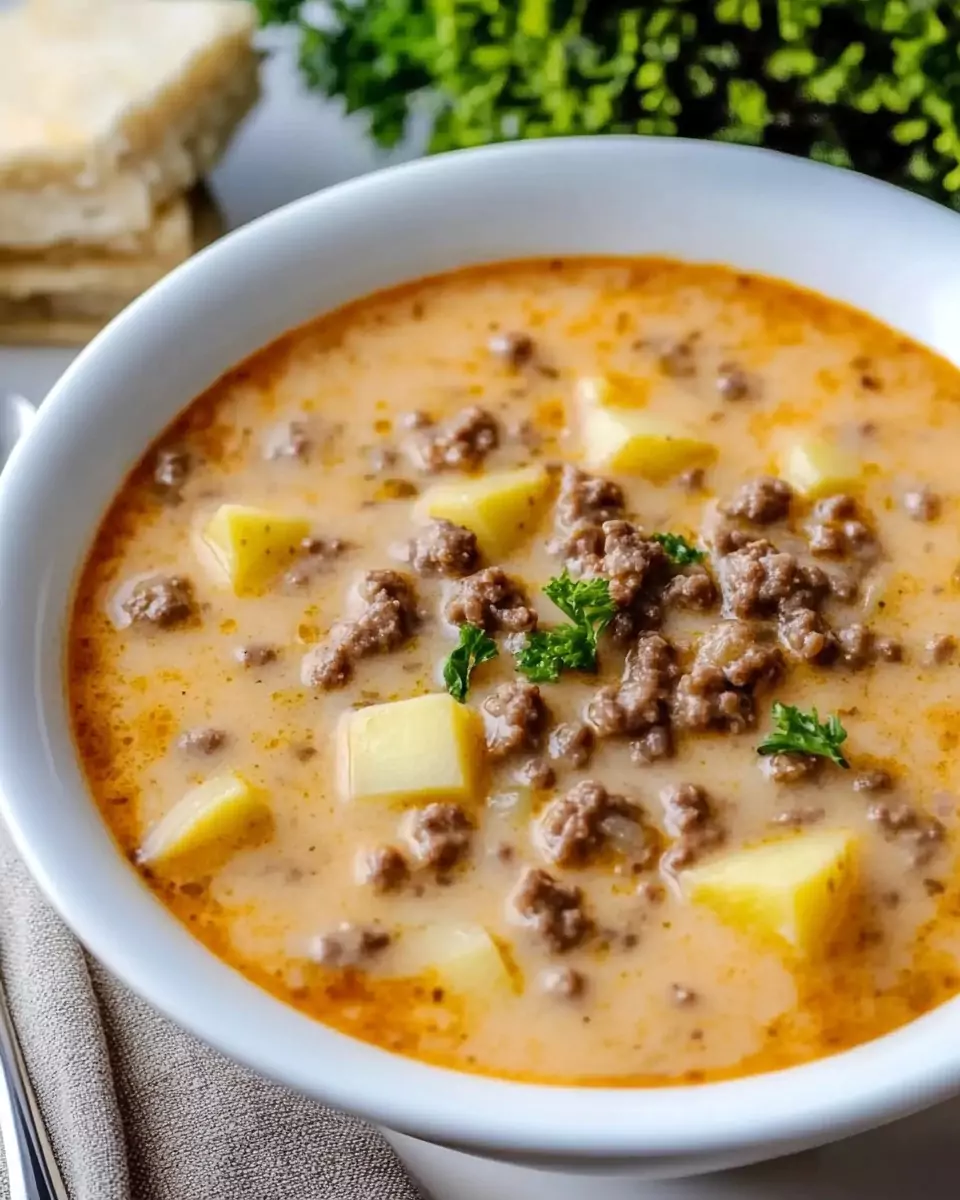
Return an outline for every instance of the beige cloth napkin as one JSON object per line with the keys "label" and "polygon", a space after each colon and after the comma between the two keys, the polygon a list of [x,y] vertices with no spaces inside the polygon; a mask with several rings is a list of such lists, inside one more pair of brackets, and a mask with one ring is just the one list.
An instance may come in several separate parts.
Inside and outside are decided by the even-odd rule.
{"label": "beige cloth napkin", "polygon": [[[71,1200],[418,1200],[419,1194],[386,1140],[366,1123],[310,1101],[237,1066],[168,1022],[91,960],[39,894],[0,824],[0,968],[24,1053]],[[8,1197],[5,1171],[0,1161],[0,1198]]]}

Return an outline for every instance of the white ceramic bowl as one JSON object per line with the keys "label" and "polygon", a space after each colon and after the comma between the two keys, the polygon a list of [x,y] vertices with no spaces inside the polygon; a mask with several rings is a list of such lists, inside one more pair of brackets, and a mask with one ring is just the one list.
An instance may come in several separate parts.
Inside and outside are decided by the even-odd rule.
{"label": "white ceramic bowl", "polygon": [[3,810],[20,852],[49,898],[87,946],[117,975],[173,1019],[240,1061],[306,1093],[426,1140],[515,1161],[668,1174],[742,1163],[837,1138],[916,1110],[960,1088],[960,1002],[953,1002],[892,1035],[829,1059],[775,1074],[704,1086],[646,1091],[532,1086],[456,1073],[389,1054],[317,1024],[260,991],[205,950],[154,899],[114,847],[86,792],[69,733],[62,676],[70,590],[98,520],[133,462],[184,406],[226,369],[290,328],[325,310],[388,285],[472,263],[544,255],[666,255],[726,263],[788,279],[861,307],[960,362],[960,218],[934,205],[861,177],[760,151],[691,142],[613,138],[544,142],[473,151],[401,166],[304,199],[234,233],[183,266],[132,306],[80,356],[44,403],[39,419],[0,481],[0,788]]}

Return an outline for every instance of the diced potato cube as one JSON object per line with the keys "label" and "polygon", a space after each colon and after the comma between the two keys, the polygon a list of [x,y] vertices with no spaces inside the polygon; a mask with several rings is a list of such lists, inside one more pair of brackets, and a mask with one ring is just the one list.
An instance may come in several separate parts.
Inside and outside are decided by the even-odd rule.
{"label": "diced potato cube", "polygon": [[339,748],[341,790],[349,799],[401,804],[445,800],[456,802],[473,800],[481,788],[484,762],[483,726],[479,715],[444,692],[367,707],[345,714],[341,721]]}
{"label": "diced potato cube", "polygon": [[482,553],[489,559],[495,559],[508,553],[532,531],[539,519],[549,485],[549,476],[543,467],[527,467],[434,486],[423,493],[414,510],[419,519],[444,519],[472,530],[476,534]]}
{"label": "diced potato cube", "polygon": [[836,445],[823,441],[808,441],[793,444],[784,456],[781,467],[781,474],[797,491],[812,498],[838,492],[848,491],[862,480],[863,464],[857,457]]}
{"label": "diced potato cube", "polygon": [[393,968],[395,973],[412,976],[433,970],[445,986],[460,996],[477,999],[489,999],[520,989],[516,969],[511,967],[496,940],[482,925],[437,923],[424,927],[405,930],[397,940]]}
{"label": "diced potato cube", "polygon": [[203,530],[202,537],[237,595],[263,590],[285,568],[298,553],[301,541],[311,532],[308,519],[287,516],[274,511],[234,504],[225,504],[220,506]]}
{"label": "diced potato cube", "polygon": [[232,848],[269,820],[270,812],[265,796],[236,773],[226,773],[209,779],[186,793],[181,799],[150,831],[139,852],[139,861],[150,864],[165,863],[213,848],[217,843],[224,850]]}
{"label": "diced potato cube", "polygon": [[592,469],[637,474],[655,482],[663,482],[692,467],[708,465],[716,456],[716,447],[670,419],[652,414],[648,411],[613,402],[596,379],[582,380],[579,389],[581,429],[585,462]]}
{"label": "diced potato cube", "polygon": [[710,907],[723,921],[749,934],[781,938],[806,958],[814,955],[825,946],[848,912],[857,881],[857,845],[855,835],[848,830],[824,830],[767,843],[731,854],[686,872],[682,877],[686,893],[696,902]]}

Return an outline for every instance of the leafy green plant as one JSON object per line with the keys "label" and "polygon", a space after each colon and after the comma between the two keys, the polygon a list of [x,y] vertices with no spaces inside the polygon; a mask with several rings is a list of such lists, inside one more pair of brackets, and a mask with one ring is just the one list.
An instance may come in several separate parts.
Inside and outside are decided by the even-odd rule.
{"label": "leafy green plant", "polygon": [[308,9],[295,0],[258,0],[263,19],[300,25],[300,65],[308,83],[328,95],[342,97],[349,112],[367,111],[373,138],[386,147],[402,138],[414,97],[429,93],[433,151],[519,138],[596,133],[675,134],[763,145],[876,175],[960,206],[960,0],[661,0],[660,4],[605,0],[332,0],[322,28],[309,23]]}

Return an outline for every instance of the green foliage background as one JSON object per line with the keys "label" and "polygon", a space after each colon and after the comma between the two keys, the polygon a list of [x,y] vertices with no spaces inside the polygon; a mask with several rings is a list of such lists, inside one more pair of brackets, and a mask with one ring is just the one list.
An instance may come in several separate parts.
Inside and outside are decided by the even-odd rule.
{"label": "green foliage background", "polygon": [[327,95],[343,97],[347,110],[368,112],[372,137],[387,147],[402,137],[413,97],[428,90],[433,121],[430,150],[437,151],[510,139],[592,133],[676,134],[766,146],[874,174],[960,207],[960,0],[663,0],[660,4],[597,0],[331,0],[332,20],[317,28],[308,23],[299,0],[258,0],[264,20],[299,23],[301,68],[308,83]]}

